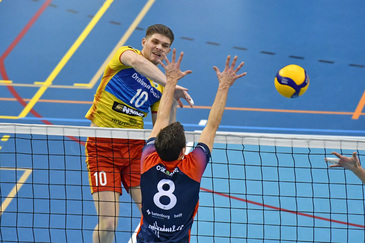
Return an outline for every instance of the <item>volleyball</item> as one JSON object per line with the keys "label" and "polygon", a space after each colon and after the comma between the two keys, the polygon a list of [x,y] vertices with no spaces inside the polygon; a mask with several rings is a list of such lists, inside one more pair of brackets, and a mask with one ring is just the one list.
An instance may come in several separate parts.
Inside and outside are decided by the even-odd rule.
{"label": "volleyball", "polygon": [[293,64],[284,67],[280,69],[276,75],[275,80],[275,86],[278,92],[285,97],[290,98],[294,98],[298,97],[302,95],[307,91],[310,81],[305,69],[300,66]]}

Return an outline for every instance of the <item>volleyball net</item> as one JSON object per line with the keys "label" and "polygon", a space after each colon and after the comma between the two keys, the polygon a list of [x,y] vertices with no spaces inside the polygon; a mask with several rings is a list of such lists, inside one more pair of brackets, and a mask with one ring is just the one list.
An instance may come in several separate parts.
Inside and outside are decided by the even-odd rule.
{"label": "volleyball net", "polygon": [[[365,242],[364,186],[353,173],[342,168],[329,168],[323,158],[332,157],[331,152],[335,151],[350,157],[355,150],[362,162],[365,158],[365,137],[317,136],[252,133],[219,133],[216,137],[211,160],[204,174],[201,184],[199,209],[192,228],[191,242]],[[147,139],[151,130],[133,130],[64,126],[31,125],[21,124],[0,124],[0,242],[92,242],[92,234],[97,223],[97,216],[89,185],[89,180],[85,160],[85,144],[87,137]],[[124,190],[120,200],[119,224],[115,234],[115,242],[134,242],[133,237],[140,220],[140,212]],[[200,132],[186,132],[188,150],[193,148],[199,139]]]}

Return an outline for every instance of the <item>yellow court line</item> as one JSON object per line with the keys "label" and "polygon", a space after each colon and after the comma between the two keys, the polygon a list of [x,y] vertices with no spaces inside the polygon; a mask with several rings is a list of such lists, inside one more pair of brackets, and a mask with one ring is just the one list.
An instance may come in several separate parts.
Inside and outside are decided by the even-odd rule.
{"label": "yellow court line", "polygon": [[353,114],[352,119],[358,119],[360,116],[363,109],[365,105],[365,90],[362,96],[354,113]]}
{"label": "yellow court line", "polygon": [[11,137],[8,135],[4,135],[1,139],[2,143],[3,142],[9,141],[7,140]]}
{"label": "yellow court line", "polygon": [[[1,83],[0,81],[0,86],[6,86],[21,87],[25,87],[36,88],[40,87],[44,85],[44,82],[33,82],[33,84],[11,83]],[[68,85],[57,85],[51,84],[53,85],[49,85],[48,88],[54,88],[71,89],[89,89],[89,88],[85,86],[86,87],[80,86]]]}
{"label": "yellow court line", "polygon": [[9,84],[13,83],[12,82],[12,80],[0,80],[0,83]]}
{"label": "yellow court line", "polygon": [[[82,43],[106,11],[114,0],[106,0],[103,5],[98,11],[97,13],[90,22],[78,38],[68,51],[55,68],[43,84],[38,90],[37,92],[30,101],[25,107],[18,117],[15,117],[15,119],[25,117],[30,111],[38,101],[62,69],[66,64]],[[8,117],[0,116],[0,118],[10,118]],[[39,84],[39,82],[36,83]]]}
{"label": "yellow court line", "polygon": [[135,19],[130,26],[126,32],[111,52],[94,76],[89,83],[74,83],[74,86],[86,86],[91,89],[100,79],[103,73],[105,68],[108,63],[112,58],[114,54],[117,50],[119,47],[123,46],[133,32],[144,17],[151,7],[155,1],[156,0],[148,0],[148,1]]}
{"label": "yellow court line", "polygon": [[18,192],[21,188],[32,172],[32,170],[30,169],[22,169],[16,168],[18,169],[12,168],[0,168],[0,169],[7,170],[24,170],[24,172],[20,179],[19,179],[17,183],[10,192],[6,198],[1,205],[0,210],[0,218],[1,216],[11,202],[15,197]]}
{"label": "yellow court line", "polygon": [[20,117],[18,116],[0,116],[0,119],[17,119]]}

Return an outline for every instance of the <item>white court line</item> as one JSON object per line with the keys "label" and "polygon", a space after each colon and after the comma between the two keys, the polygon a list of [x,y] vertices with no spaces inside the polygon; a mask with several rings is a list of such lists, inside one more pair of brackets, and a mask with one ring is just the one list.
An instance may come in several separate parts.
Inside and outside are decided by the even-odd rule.
{"label": "white court line", "polygon": [[127,242],[130,243],[136,243],[137,242],[137,238],[136,240],[137,233],[139,229],[140,225],[140,223],[139,223],[131,237],[129,241]]}
{"label": "white court line", "polygon": [[207,120],[203,119],[204,120],[200,120],[199,125],[201,126],[205,126],[207,124]]}
{"label": "white court line", "polygon": [[21,168],[10,168],[2,167],[1,170],[24,170],[24,173],[10,192],[6,198],[0,206],[0,216],[1,216],[11,202],[15,197],[18,192],[28,178],[32,171],[31,169]]}

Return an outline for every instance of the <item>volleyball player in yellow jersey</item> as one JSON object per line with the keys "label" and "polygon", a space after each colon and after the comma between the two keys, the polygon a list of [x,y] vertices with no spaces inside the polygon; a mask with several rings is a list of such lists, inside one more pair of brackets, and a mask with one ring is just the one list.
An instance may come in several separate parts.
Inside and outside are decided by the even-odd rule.
{"label": "volleyball player in yellow jersey", "polygon": [[[130,128],[143,129],[144,125],[143,119],[151,109],[153,125],[156,120],[159,103],[166,81],[166,76],[157,66],[170,51],[170,47],[174,39],[173,32],[166,26],[158,24],[149,27],[146,32],[146,36],[142,40],[142,50],[140,51],[128,46],[124,46],[119,49],[107,66],[94,98],[93,104],[86,116],[91,122],[91,126],[98,127]],[[86,161],[89,173],[89,179],[98,217],[98,221],[93,234],[93,242],[113,242],[115,230],[117,226],[119,213],[119,197],[122,193],[121,183],[140,209],[141,196],[140,187],[140,159],[145,140],[95,138],[89,137],[86,146]],[[174,97],[182,108],[181,98],[186,99],[191,107],[194,103],[184,87],[177,86]],[[176,103],[171,110],[171,119],[175,122]]]}

